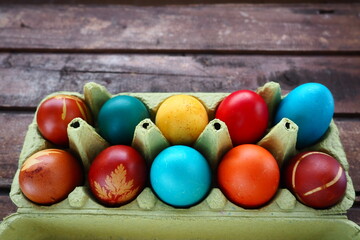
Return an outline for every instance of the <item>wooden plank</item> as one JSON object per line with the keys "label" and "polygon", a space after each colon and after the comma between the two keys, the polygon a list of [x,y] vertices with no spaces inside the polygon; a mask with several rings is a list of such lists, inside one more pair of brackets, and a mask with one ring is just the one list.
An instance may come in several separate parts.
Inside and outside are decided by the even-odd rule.
{"label": "wooden plank", "polygon": [[354,207],[348,210],[347,215],[348,219],[359,225],[360,225],[360,210],[359,206],[355,207]]}
{"label": "wooden plank", "polygon": [[8,194],[4,195],[0,195],[0,222],[5,217],[11,214],[16,212],[17,208],[12,202]]}
{"label": "wooden plank", "polygon": [[[130,0],[2,0],[0,4],[62,4],[123,4],[128,5],[147,6],[170,5],[183,5],[194,4],[194,0],[136,0],[138,1]],[[313,3],[338,3],[338,0],[273,0],[269,1],[265,0],[197,0],[196,3],[199,4],[214,4],[237,3],[244,3],[248,4],[261,3]],[[347,0],[345,1],[341,1],[341,3],[357,3],[357,0]]]}
{"label": "wooden plank", "polygon": [[[0,121],[2,125],[0,132],[0,188],[3,187],[9,188],[12,182],[15,173],[18,167],[18,160],[28,126],[31,122],[33,118],[33,113],[0,112]],[[2,213],[1,209],[0,213]]]}
{"label": "wooden plank", "polygon": [[325,84],[333,93],[336,103],[336,113],[341,113],[360,114],[360,94],[360,76],[358,72],[360,68],[360,56],[275,56],[253,55],[194,55],[110,54],[14,54],[2,53],[0,57],[0,107],[7,108],[35,108],[42,98],[53,92],[62,90],[82,92],[83,85],[87,82],[94,81],[106,86],[112,94],[126,91],[139,92],[176,92],[180,91],[200,92],[229,92],[244,88],[253,90],[269,81],[279,82],[284,91],[288,91],[305,82],[319,82]]}
{"label": "wooden plank", "polygon": [[359,144],[360,134],[360,122],[358,118],[357,120],[351,119],[336,119],[336,123],[339,129],[341,141],[343,145],[345,152],[347,156],[350,167],[349,172],[353,182],[355,190],[360,194],[360,157],[359,159],[360,153],[360,148]]}
{"label": "wooden plank", "polygon": [[40,50],[111,51],[179,51],[183,52],[194,51],[228,51],[232,52],[253,51],[268,52],[291,51],[302,52],[315,51],[319,52],[340,51],[349,53],[360,50],[360,19],[358,15],[360,4],[331,4],[327,5],[315,4],[261,4],[257,5],[243,4],[218,4],[214,5],[193,5],[181,6],[177,5],[151,6],[108,5],[104,6],[97,5],[85,6],[59,5],[0,5],[0,49],[7,50],[25,49],[32,50]]}
{"label": "wooden plank", "polygon": [[[17,166],[18,159],[23,143],[25,134],[27,130],[27,127],[31,122],[34,116],[32,112],[27,113],[5,112],[0,112],[0,122],[3,124],[0,130],[0,139],[2,143],[0,146],[0,187],[5,187],[9,188],[18,165]],[[350,167],[349,173],[352,178],[354,186],[356,191],[360,192],[360,174],[359,176],[360,169],[359,158],[360,148],[358,144],[358,139],[360,139],[360,123],[359,119],[349,119],[337,118],[335,121],[339,129],[341,138],[348,160]]]}

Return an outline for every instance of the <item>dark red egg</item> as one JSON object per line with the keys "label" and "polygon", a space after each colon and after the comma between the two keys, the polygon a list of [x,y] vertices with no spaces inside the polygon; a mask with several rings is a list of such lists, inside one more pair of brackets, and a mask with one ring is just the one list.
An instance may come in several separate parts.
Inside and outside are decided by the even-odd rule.
{"label": "dark red egg", "polygon": [[134,199],[143,190],[148,176],[146,163],[143,157],[132,147],[125,145],[114,145],[103,150],[94,160],[89,169],[88,178],[90,188],[93,194],[99,202],[107,206],[119,206],[127,203]]}
{"label": "dark red egg", "polygon": [[313,151],[314,152],[304,152],[297,155],[290,160],[289,164],[285,169],[285,181],[287,188],[293,192],[299,201],[300,201],[306,205],[315,208],[328,208],[341,201],[346,192],[347,181],[345,171],[336,159],[326,153]]}

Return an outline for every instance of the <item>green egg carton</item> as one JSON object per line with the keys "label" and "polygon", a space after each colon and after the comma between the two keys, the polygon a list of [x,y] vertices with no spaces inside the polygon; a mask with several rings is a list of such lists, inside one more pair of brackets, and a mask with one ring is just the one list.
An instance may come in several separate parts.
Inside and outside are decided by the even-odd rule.
{"label": "green egg carton", "polygon": [[[324,137],[315,145],[305,150],[316,150],[326,152],[335,157],[345,169],[347,180],[347,187],[345,196],[338,204],[328,209],[319,210],[308,207],[297,201],[293,194],[286,189],[280,188],[269,203],[259,209],[244,209],[230,202],[215,185],[206,197],[197,205],[187,208],[174,208],[159,200],[148,185],[134,201],[120,207],[111,208],[100,205],[91,194],[87,184],[75,188],[64,201],[48,206],[41,206],[28,201],[21,192],[18,180],[19,170],[14,177],[10,194],[11,199],[18,208],[16,213],[5,218],[0,226],[0,240],[29,239],[33,240],[52,239],[185,239],[319,239],[360,239],[360,227],[347,219],[346,212],[352,205],[355,199],[355,193],[351,178],[348,173],[349,166],[339,136],[339,132],[333,120],[329,129]],[[229,93],[184,93],[194,96],[204,104],[211,120],[193,146],[205,156],[214,172],[222,156],[233,147],[225,123],[213,117],[217,106]],[[160,104],[168,97],[177,93],[120,93],[136,97],[143,101],[149,109],[151,117],[139,123],[135,131],[132,146],[140,151],[149,165],[160,151],[169,146],[168,142],[154,123],[155,114]],[[82,160],[85,170],[87,170],[95,156],[109,145],[97,132],[95,128],[77,117],[68,126],[68,133],[70,141],[70,149]],[[269,126],[267,133],[258,143],[274,155],[280,167],[292,156],[297,153],[295,146],[298,127],[290,119],[284,119],[273,127]],[[95,119],[103,103],[113,96],[104,87],[95,83],[89,83],[84,86],[84,94],[68,92],[59,92],[54,94],[64,93],[83,97],[91,110]],[[27,158],[36,152],[53,146],[41,136],[37,129],[36,118],[29,126],[19,160],[19,169]],[[271,82],[256,90],[267,102],[271,116],[281,100],[281,90],[279,84]]]}

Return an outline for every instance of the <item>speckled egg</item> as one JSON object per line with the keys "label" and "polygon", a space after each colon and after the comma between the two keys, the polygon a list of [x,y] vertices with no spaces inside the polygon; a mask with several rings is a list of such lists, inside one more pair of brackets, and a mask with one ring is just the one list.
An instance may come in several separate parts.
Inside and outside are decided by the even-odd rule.
{"label": "speckled egg", "polygon": [[199,100],[192,96],[183,94],[181,95],[175,95],[168,98],[161,104],[157,112],[155,122],[158,127],[169,142],[174,145],[189,145],[193,144],[209,122],[207,112],[203,104]]}
{"label": "speckled egg", "polygon": [[281,121],[282,118],[288,118],[295,122],[299,127],[296,147],[299,149],[312,145],[318,141],[324,135],[328,128],[332,119],[334,112],[334,100],[332,94],[328,88],[321,84],[317,83],[307,83],[299,86],[294,89],[280,102],[274,120],[274,125]]}

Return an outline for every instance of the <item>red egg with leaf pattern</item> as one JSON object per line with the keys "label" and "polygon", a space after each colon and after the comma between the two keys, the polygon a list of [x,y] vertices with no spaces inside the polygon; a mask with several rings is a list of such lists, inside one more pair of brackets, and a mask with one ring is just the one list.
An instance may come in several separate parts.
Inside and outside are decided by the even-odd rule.
{"label": "red egg with leaf pattern", "polygon": [[49,98],[42,102],[38,108],[36,115],[36,119],[39,130],[43,137],[53,143],[63,146],[67,146],[69,142],[67,132],[67,127],[70,122],[75,118],[79,117],[91,124],[92,118],[89,110],[85,103],[81,98],[74,96],[70,95],[66,95],[60,94]]}
{"label": "red egg with leaf pattern", "polygon": [[124,145],[114,145],[103,150],[94,160],[90,167],[88,175],[88,181],[93,194],[99,202],[106,206],[112,206],[114,207],[123,205],[135,199],[139,193],[143,190],[148,176],[146,163],[143,157],[132,147]]}

